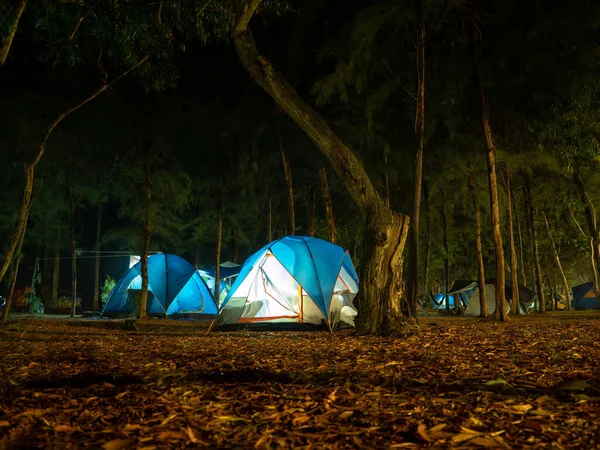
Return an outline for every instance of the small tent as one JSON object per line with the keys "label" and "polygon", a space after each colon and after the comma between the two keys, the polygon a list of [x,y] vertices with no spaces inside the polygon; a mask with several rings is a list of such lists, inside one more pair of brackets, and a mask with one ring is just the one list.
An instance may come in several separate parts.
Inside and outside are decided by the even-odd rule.
{"label": "small tent", "polygon": [[317,238],[298,236],[288,236],[272,242],[254,254],[247,260],[222,305],[217,322],[217,328],[222,329],[245,327],[264,327],[286,329],[300,329],[321,327],[332,330],[346,326],[353,326],[357,312],[352,302],[358,291],[358,277],[348,252],[336,245]]}
{"label": "small tent", "polygon": [[[481,316],[480,293],[480,288],[479,283],[475,282],[466,283],[462,281],[457,281],[453,286],[450,292],[446,293],[447,297],[452,296],[456,301],[459,300],[465,315],[477,316]],[[495,297],[495,284],[491,283],[486,283],[485,290],[487,304],[488,314],[493,314],[496,308]],[[507,299],[505,307],[508,313],[510,310],[510,302],[508,298]]]}
{"label": "small tent", "polygon": [[572,288],[573,298],[573,306],[575,310],[600,309],[600,305],[596,301],[594,287],[592,282],[588,282],[574,287]]}
{"label": "small tent", "polygon": [[[207,286],[193,266],[185,260],[173,254],[156,254],[148,257],[148,287],[147,312],[148,316],[171,317],[184,314],[195,314],[214,318],[218,312],[217,307]],[[141,262],[138,262],[126,272],[116,284],[109,296],[102,312],[102,317],[132,317],[138,314],[138,300],[141,293]]]}
{"label": "small tent", "polygon": [[[219,291],[219,303],[222,303],[226,297],[235,279],[240,272],[242,266],[227,260],[227,262],[220,264],[220,271],[219,278],[220,276]],[[215,268],[199,269],[198,272],[206,283],[214,297],[215,280],[216,272]]]}

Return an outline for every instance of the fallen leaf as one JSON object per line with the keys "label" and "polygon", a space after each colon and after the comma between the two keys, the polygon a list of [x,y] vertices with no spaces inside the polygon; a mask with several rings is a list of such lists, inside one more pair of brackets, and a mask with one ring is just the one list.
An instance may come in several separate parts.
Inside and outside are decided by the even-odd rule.
{"label": "fallen leaf", "polygon": [[70,425],[56,425],[53,429],[57,432],[74,432],[78,429]]}
{"label": "fallen leaf", "polygon": [[423,424],[419,424],[417,428],[417,432],[421,438],[427,442],[434,442],[434,440],[427,434],[426,430],[426,426]]}
{"label": "fallen leaf", "polygon": [[493,379],[495,380],[490,380],[485,383],[485,385],[495,385],[504,384],[508,384],[508,382],[506,380],[502,379]]}
{"label": "fallen leaf", "polygon": [[103,450],[120,450],[128,448],[134,445],[135,441],[131,439],[117,439],[109,441],[102,445]]}

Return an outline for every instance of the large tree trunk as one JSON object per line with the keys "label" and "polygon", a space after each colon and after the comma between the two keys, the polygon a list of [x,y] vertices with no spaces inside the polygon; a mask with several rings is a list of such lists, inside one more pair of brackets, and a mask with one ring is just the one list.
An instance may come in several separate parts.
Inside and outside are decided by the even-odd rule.
{"label": "large tree trunk", "polygon": [[58,305],[59,290],[60,280],[60,250],[56,248],[55,253],[53,268],[52,287],[51,302],[51,306],[56,308]]}
{"label": "large tree trunk", "polygon": [[567,302],[566,307],[569,312],[571,310],[571,306],[569,290],[568,282],[560,259],[559,252],[553,237],[545,212],[544,211],[543,215],[549,239],[553,248],[556,263],[563,281],[563,285],[566,291],[566,300]]}
{"label": "large tree trunk", "polygon": [[508,320],[508,316],[505,309],[505,269],[504,254],[500,222],[499,203],[497,183],[496,164],[496,150],[490,125],[488,108],[481,78],[477,70],[477,88],[479,100],[481,120],[487,152],[488,174],[489,184],[490,200],[491,220],[493,235],[496,260],[496,279],[495,294],[496,306],[494,315],[497,320],[504,321]]}
{"label": "large tree trunk", "polygon": [[517,270],[517,257],[515,245],[513,220],[512,195],[511,179],[512,175],[510,167],[507,167],[506,174],[506,186],[507,202],[507,213],[509,233],[510,264],[511,270],[511,282],[512,286],[511,299],[512,297],[511,314],[516,316],[520,314],[520,300]]}
{"label": "large tree trunk", "polygon": [[533,200],[530,183],[530,181],[527,177],[525,186],[530,219],[529,223],[533,257],[536,287],[539,301],[539,312],[546,313],[546,304],[543,286],[543,279],[540,261],[539,258],[539,253],[537,237],[537,212],[534,205]]}
{"label": "large tree trunk", "polygon": [[65,172],[65,176],[67,193],[68,203],[69,203],[70,227],[71,249],[72,285],[71,317],[74,318],[75,316],[77,300],[77,270],[76,247],[75,218],[75,205],[71,189],[68,172]]}
{"label": "large tree trunk", "polygon": [[408,217],[392,212],[384,203],[356,156],[339,138],[320,115],[301,98],[287,81],[272,65],[268,59],[258,53],[252,34],[247,26],[262,0],[230,0],[234,19],[232,30],[233,40],[240,60],[253,79],[270,95],[286,114],[303,129],[330,162],[366,221],[361,268],[361,291],[358,302],[357,333],[386,334],[396,328],[396,321],[389,316],[390,305],[399,305],[402,277],[401,261],[409,222]]}
{"label": "large tree trunk", "polygon": [[469,188],[473,202],[473,206],[475,213],[476,250],[478,265],[477,263],[478,271],[479,294],[480,302],[480,317],[487,318],[488,314],[487,300],[485,288],[486,284],[485,279],[485,271],[483,258],[482,239],[481,216],[481,210],[475,186],[475,176],[474,171],[471,167],[469,175]]}
{"label": "large tree trunk", "polygon": [[63,112],[48,126],[38,142],[35,152],[30,160],[24,162],[25,179],[25,183],[22,204],[16,229],[13,234],[5,254],[5,259],[0,269],[0,283],[2,282],[13,256],[21,235],[24,231],[31,204],[31,200],[33,193],[35,177],[35,169],[45,152],[47,143],[57,125],[65,118],[98,96],[114,83],[131,71],[146,61],[149,57],[145,57],[138,63],[126,71],[109,84],[104,79],[101,86],[87,97]]}
{"label": "large tree trunk", "polygon": [[28,0],[18,0],[16,4],[14,5],[11,18],[6,35],[4,36],[0,42],[0,67],[5,65],[15,35],[22,15],[25,9]]}
{"label": "large tree trunk", "polygon": [[331,243],[336,243],[336,229],[334,217],[333,212],[333,208],[331,196],[328,184],[327,176],[326,171],[323,166],[320,170],[321,189],[326,212],[326,216],[328,229],[328,238]]}
{"label": "large tree trunk", "polygon": [[96,235],[96,242],[95,273],[94,292],[93,303],[93,309],[96,310],[100,308],[100,261],[101,239],[101,223],[102,205],[101,202],[98,206],[97,226]]}
{"label": "large tree trunk", "polygon": [[416,318],[418,299],[418,277],[419,255],[419,232],[423,160],[425,133],[424,135],[425,125],[425,28],[426,0],[415,0],[415,8],[418,21],[417,40],[417,90],[415,124],[415,133],[417,140],[417,149],[413,171],[413,205],[408,240],[408,263],[407,286],[407,295],[410,315]]}
{"label": "large tree trunk", "polygon": [[288,215],[287,228],[288,228],[287,235],[295,235],[295,223],[294,200],[291,164],[284,140],[280,129],[278,129],[278,137],[279,145],[282,161],[283,170],[285,182],[286,199],[286,203]]}
{"label": "large tree trunk", "polygon": [[148,259],[149,255],[152,229],[152,215],[151,211],[152,191],[151,168],[151,158],[150,151],[151,143],[147,143],[144,152],[144,217],[143,246],[142,254],[140,259],[141,265],[141,276],[142,280],[141,293],[139,301],[139,311],[138,316],[141,320],[147,317],[147,306],[149,282],[148,273]]}

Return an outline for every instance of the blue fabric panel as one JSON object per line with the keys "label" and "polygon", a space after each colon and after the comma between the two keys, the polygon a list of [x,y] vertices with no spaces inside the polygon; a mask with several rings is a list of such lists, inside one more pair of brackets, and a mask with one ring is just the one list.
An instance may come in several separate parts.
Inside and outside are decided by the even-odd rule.
{"label": "blue fabric panel", "polygon": [[137,264],[130,268],[119,280],[111,292],[103,309],[102,314],[103,315],[110,312],[131,312],[137,307],[130,299],[127,290],[132,281],[140,274],[138,266]]}
{"label": "blue fabric panel", "polygon": [[200,312],[203,314],[217,314],[217,307],[207,286],[198,273],[195,272],[168,307],[168,316],[180,312]]}
{"label": "blue fabric panel", "polygon": [[[220,267],[220,279],[228,278],[239,274],[243,266],[237,267]],[[211,277],[215,279],[215,272],[216,274],[215,268],[208,268],[206,269],[202,269],[202,271]]]}
{"label": "blue fabric panel", "polygon": [[342,264],[343,266],[356,283],[359,284],[359,278],[351,259],[350,255],[348,251],[346,251],[344,257]]}
{"label": "blue fabric panel", "polygon": [[576,303],[582,299],[586,294],[589,291],[593,289],[593,282],[588,282],[590,283],[586,283],[576,286],[575,285],[572,289],[573,297],[573,301]]}

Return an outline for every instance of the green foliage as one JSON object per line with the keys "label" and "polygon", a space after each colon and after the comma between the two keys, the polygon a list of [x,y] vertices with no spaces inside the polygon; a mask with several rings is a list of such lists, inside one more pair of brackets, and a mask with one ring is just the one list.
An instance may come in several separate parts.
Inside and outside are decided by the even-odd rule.
{"label": "green foliage", "polygon": [[103,306],[106,302],[110,294],[114,288],[116,284],[116,280],[114,279],[109,275],[108,275],[105,280],[102,287],[101,292],[101,303]]}

